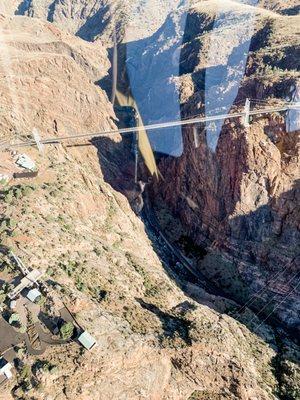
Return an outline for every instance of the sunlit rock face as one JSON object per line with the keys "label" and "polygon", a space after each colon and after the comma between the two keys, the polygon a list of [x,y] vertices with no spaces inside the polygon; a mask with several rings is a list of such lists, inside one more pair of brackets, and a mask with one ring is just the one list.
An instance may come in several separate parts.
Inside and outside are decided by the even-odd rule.
{"label": "sunlit rock face", "polygon": [[[5,189],[11,191],[31,184],[32,189],[28,195],[15,197],[10,203],[0,199],[1,218],[17,221],[13,236],[0,230],[1,245],[15,249],[26,265],[40,270],[59,298],[67,303],[80,325],[96,338],[98,345],[85,353],[76,341],[63,346],[53,346],[42,356],[37,357],[20,354],[34,377],[29,396],[39,400],[58,398],[65,400],[77,398],[88,399],[171,399],[185,400],[189,398],[250,399],[272,400],[278,383],[272,365],[277,350],[272,330],[265,325],[255,334],[243,324],[224,314],[235,304],[231,301],[208,293],[193,283],[188,285],[171,275],[154,250],[153,243],[146,234],[144,224],[132,211],[126,198],[112,188],[105,179],[111,172],[119,174],[118,143],[104,137],[95,147],[86,142],[46,146],[43,155],[34,147],[24,150],[40,166],[37,178],[29,178],[19,187],[14,179]],[[94,83],[105,75],[109,66],[105,51],[100,43],[88,43],[67,33],[44,21],[19,17],[1,17],[0,87],[1,95],[0,141],[7,134],[11,141],[29,138],[33,126],[38,127],[42,137],[108,129],[114,116],[111,105],[104,92]],[[23,382],[19,371],[15,370],[13,378],[1,390],[0,399],[24,398]],[[35,367],[42,358],[56,366],[55,371],[36,371]],[[1,169],[12,153],[0,150]],[[101,151],[110,140],[110,159],[104,158]],[[272,340],[272,348],[260,338]],[[256,317],[248,309],[247,318]],[[288,372],[296,365],[291,363]]]}
{"label": "sunlit rock face", "polygon": [[3,0],[5,1],[1,1],[0,8],[0,13],[4,14],[13,15],[18,8],[21,2],[21,0],[9,0],[11,1]]}
{"label": "sunlit rock face", "polygon": [[101,129],[108,129],[112,126],[110,121],[114,114],[106,95],[94,82],[102,78],[106,74],[110,64],[107,57],[107,53],[101,43],[89,43],[73,36],[44,21],[22,17],[7,17],[0,18],[0,67],[1,107],[3,111],[0,116],[3,135],[19,136],[25,136],[31,133],[34,127],[41,129],[42,135],[47,136],[79,133],[83,131],[97,131]]}
{"label": "sunlit rock face", "polygon": [[[96,338],[98,345],[90,352],[83,352],[77,343],[61,347],[52,347],[44,357],[58,367],[50,374],[46,371],[35,375],[30,395],[39,400],[52,398],[67,399],[156,399],[250,399],[273,400],[279,386],[283,396],[295,393],[299,385],[296,361],[296,347],[287,342],[276,347],[276,338],[271,328],[264,324],[258,328],[259,321],[249,309],[241,317],[242,323],[225,314],[238,307],[233,301],[207,293],[200,287],[174,276],[154,251],[159,245],[159,254],[165,254],[158,240],[146,234],[144,224],[132,212],[126,198],[107,183],[107,176],[116,175],[121,182],[124,176],[120,174],[120,144],[104,137],[96,146],[68,146],[62,145],[48,146],[42,156],[34,147],[25,151],[41,166],[38,178],[26,181],[35,188],[30,196],[19,197],[11,204],[0,201],[1,216],[18,223],[14,235],[1,237],[9,247],[16,248],[25,264],[41,270],[62,292],[78,322]],[[250,232],[248,227],[239,228],[234,218],[267,206],[270,198],[274,199],[274,210],[284,214],[288,203],[291,209],[284,221],[295,224],[295,196],[287,194],[294,176],[295,138],[286,134],[286,128],[279,117],[257,121],[248,133],[239,125],[224,125],[214,152],[208,145],[204,135],[199,138],[199,149],[194,148],[193,136],[185,135],[180,158],[167,159],[159,164],[166,181],[159,183],[164,199],[190,229],[190,235],[201,243],[210,243],[216,237],[216,244],[222,251],[228,242],[227,254],[233,251],[233,239],[237,237],[236,256],[243,250],[242,232]],[[29,136],[33,126],[38,127],[42,136],[108,129],[114,116],[111,105],[103,91],[95,83],[103,78],[109,67],[105,50],[98,41],[92,44],[61,31],[54,25],[24,17],[6,18],[0,21],[1,41],[1,104],[0,134],[18,140]],[[173,71],[183,71],[178,66],[178,60],[183,59],[186,74],[168,79],[168,65],[164,77],[167,82],[154,81],[156,91],[161,88],[161,105],[168,105],[168,113],[173,112],[164,85],[169,84],[170,94],[180,96],[179,117],[203,109],[205,96],[199,75],[193,72],[198,59],[205,65],[205,50],[200,54],[196,45],[190,63],[187,52],[181,51],[181,44],[193,45],[194,36],[178,37],[178,21],[184,21],[180,13],[172,17],[170,35],[175,35],[175,47],[170,50]],[[26,398],[16,376],[2,389],[0,399]],[[264,94],[266,82],[251,77],[244,89],[248,92],[255,91]],[[263,283],[260,269],[244,262],[243,275],[248,271],[256,284]],[[271,195],[263,177],[280,175]],[[253,224],[253,236],[265,235],[260,218]],[[145,84],[150,84],[145,63],[137,66]],[[225,47],[220,46],[221,63],[216,57],[214,65],[226,64]],[[40,360],[25,357],[25,362],[35,371],[34,364]],[[156,47],[155,68],[159,69],[160,47]],[[53,5],[68,5],[77,3],[54,1]],[[211,16],[203,18],[195,13],[195,19],[212,21]],[[271,128],[267,131],[275,148],[265,136],[264,127]],[[104,157],[102,151],[108,141],[110,147]],[[224,220],[224,234],[220,227],[220,214]],[[290,88],[285,96],[294,96],[295,91]],[[282,216],[276,226],[280,236]],[[294,317],[293,309],[289,308],[291,322]],[[21,6],[26,8],[29,2],[22,0]],[[161,41],[162,52],[169,49]],[[257,187],[261,187],[261,197],[257,196]],[[47,7],[40,10],[47,15]],[[258,174],[260,186],[255,182]]]}
{"label": "sunlit rock face", "polygon": [[158,0],[127,0],[123,1],[113,0],[101,0],[97,1],[81,0],[64,1],[56,0],[28,0],[22,1],[18,0],[10,1],[4,0],[3,4],[0,9],[0,12],[12,14],[23,15],[46,20],[52,22],[60,28],[68,31],[90,41],[100,38],[103,42],[111,43],[112,35],[115,28],[119,36],[124,41],[138,40],[151,35],[160,27],[169,13],[176,8],[183,1],[177,0],[164,0],[163,2]]}
{"label": "sunlit rock face", "polygon": [[[228,113],[242,107],[247,97],[257,100],[252,106],[266,106],[261,101],[267,100],[269,104],[278,104],[278,100],[294,101],[299,98],[297,40],[299,21],[296,15],[297,2],[252,0],[238,1],[199,1],[189,2],[167,1],[162,5],[157,2],[123,2],[120,8],[117,2],[98,2],[94,4],[87,1],[57,2],[40,2],[33,0],[17,4],[16,13],[45,19],[87,40],[99,40],[111,47],[112,32],[116,26],[118,40],[126,44],[126,68],[132,93],[138,104],[144,123],[163,122],[200,114]],[[155,151],[165,157],[159,164],[165,179],[158,187],[168,205],[181,218],[194,240],[205,247],[213,244],[228,258],[236,262],[245,282],[257,284],[262,271],[277,270],[292,262],[287,271],[295,269],[294,256],[297,252],[298,235],[297,184],[299,177],[299,113],[291,111],[287,120],[281,115],[266,115],[255,119],[249,129],[245,128],[240,120],[198,126],[199,147],[195,150],[193,130],[179,128],[150,133],[150,141]],[[12,12],[12,4],[4,5],[6,12]],[[260,266],[258,270],[248,268],[248,264]]]}
{"label": "sunlit rock face", "polygon": [[[242,120],[224,120],[217,124],[198,125],[199,143],[196,149],[193,128],[183,128],[183,154],[178,158],[166,157],[159,163],[164,179],[156,185],[156,193],[163,191],[164,200],[184,223],[190,235],[197,243],[209,248],[212,243],[213,248],[233,263],[248,287],[256,289],[262,277],[263,286],[269,285],[268,299],[284,283],[286,293],[298,282],[293,279],[299,265],[299,182],[300,175],[299,156],[299,112],[291,111],[286,114],[268,114],[254,118],[249,128],[245,127]],[[254,100],[251,107],[264,107],[278,104],[282,101],[297,101],[298,96],[299,74],[297,70],[297,56],[299,17],[287,17],[268,10],[241,5],[233,6],[233,2],[227,2],[221,6],[216,2],[209,2],[211,8],[199,4],[186,14],[185,39],[180,46],[180,76],[169,79],[170,85],[166,85],[167,78],[161,79],[148,71],[162,59],[165,71],[166,53],[171,56],[170,48],[166,45],[166,50],[154,55],[154,60],[142,79],[150,75],[161,97],[166,86],[177,92],[181,107],[181,118],[199,113],[207,115],[241,111],[247,97]],[[286,301],[278,308],[282,318],[292,325],[298,322],[297,309],[300,300],[296,289],[291,295],[295,301],[286,311]],[[283,274],[276,282],[270,281],[271,275],[282,270]],[[152,47],[156,47],[157,40],[153,40]],[[252,23],[245,26],[246,19]],[[199,21],[196,25],[188,21]],[[176,46],[171,52],[179,50]]]}

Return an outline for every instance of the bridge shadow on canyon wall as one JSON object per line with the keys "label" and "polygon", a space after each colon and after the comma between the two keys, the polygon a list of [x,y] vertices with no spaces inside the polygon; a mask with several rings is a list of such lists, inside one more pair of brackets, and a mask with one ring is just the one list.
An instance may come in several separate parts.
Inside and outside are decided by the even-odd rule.
{"label": "bridge shadow on canyon wall", "polygon": [[[299,180],[293,189],[280,195],[278,199],[273,199],[268,203],[247,214],[234,217],[226,227],[226,233],[230,239],[230,244],[239,244],[239,247],[227,246],[226,240],[217,250],[217,256],[212,257],[208,262],[217,263],[223,262],[222,269],[217,273],[227,275],[230,267],[230,278],[243,282],[234,289],[219,287],[222,291],[226,290],[229,300],[223,301],[211,295],[205,295],[193,277],[175,269],[176,260],[171,257],[166,261],[162,255],[161,244],[155,240],[153,233],[145,220],[145,229],[152,243],[153,248],[161,260],[167,274],[192,299],[222,314],[228,314],[243,324],[251,331],[273,346],[274,342],[264,325],[259,327],[260,323],[273,311],[266,322],[281,331],[283,330],[295,340],[299,338],[300,326],[299,316],[295,307],[291,315],[287,315],[287,320],[278,317],[276,306],[281,302],[288,307],[292,296],[287,296],[292,287],[287,287],[280,293],[269,290],[267,296],[256,300],[249,306],[257,313],[267,304],[266,308],[257,318],[243,306],[264,285],[268,286],[274,276],[280,269],[280,263],[284,266],[291,261],[289,267],[281,278],[287,281],[300,271],[299,246],[300,239],[295,226],[298,211],[294,209],[294,217],[287,223],[281,212],[283,207],[295,194],[299,197]],[[134,163],[130,135],[119,141],[113,141],[107,137],[91,141],[97,147],[100,167],[105,180],[117,191],[132,198],[138,193],[134,180]],[[195,89],[200,93],[204,105],[206,100],[205,83],[210,75],[211,88],[216,87],[227,77],[227,66],[217,66],[193,72],[198,62],[197,55],[201,48],[200,42],[195,42],[196,47],[191,48],[190,41],[197,33],[192,30],[196,25],[193,20],[197,16],[189,16],[183,40],[183,50],[180,56],[179,75],[192,73],[192,78]],[[257,269],[258,264],[263,276],[254,292],[250,287],[249,282],[243,281],[235,262],[229,264],[222,261],[222,253],[233,258],[242,260],[248,268]],[[260,99],[266,95],[259,91],[253,82],[253,86],[237,88],[238,85],[231,89],[231,105],[245,100],[249,96]],[[160,102],[151,101],[155,105],[150,109],[145,95],[136,88],[137,101],[147,124],[147,110],[151,110],[158,119],[166,109],[160,107]],[[273,27],[267,26],[254,34],[249,43],[249,51],[255,51],[266,43]],[[147,75],[153,76],[162,72],[159,68],[172,58],[172,49],[156,63],[145,62],[148,66]],[[111,78],[107,77],[97,83],[111,96]],[[118,77],[127,90],[130,86],[128,76],[122,68],[118,72]],[[165,314],[155,306],[140,300],[140,304],[163,318]],[[244,47],[234,49],[229,62],[234,65]],[[265,249],[257,258],[252,243],[262,245]],[[126,45],[120,45],[121,60],[126,59]],[[245,75],[252,75],[247,59],[245,65]],[[136,50],[144,46],[144,41],[136,42]],[[187,110],[181,107],[181,117],[187,117]],[[300,295],[297,289],[290,294],[299,299]],[[218,284],[214,275],[208,275],[214,284]],[[141,173],[140,178],[147,181],[147,173]],[[285,231],[280,228],[280,221],[285,221]],[[291,356],[291,362],[299,362]],[[297,284],[297,280],[293,280],[289,283]],[[277,267],[272,270],[273,261]],[[211,30],[215,20],[211,20]],[[139,87],[139,82],[135,82],[135,86]],[[228,286],[228,279],[223,283]],[[140,85],[141,89],[143,85],[142,79]],[[180,218],[175,213],[174,218]]]}
{"label": "bridge shadow on canyon wall", "polygon": [[[257,271],[257,262],[262,271],[263,279],[257,289],[269,293],[265,298],[261,296],[248,306],[256,313],[267,304],[265,310],[256,318],[245,305],[254,293],[250,290],[243,293],[242,300],[239,292],[227,291],[227,300],[223,301],[222,296],[218,297],[205,293],[202,288],[198,286],[194,276],[186,274],[176,268],[177,259],[170,256],[167,260],[162,253],[161,243],[154,239],[153,231],[145,220],[145,230],[152,243],[153,248],[161,260],[167,274],[188,296],[199,303],[207,306],[222,314],[228,314],[243,324],[251,331],[273,345],[265,325],[259,326],[268,315],[266,323],[296,341],[300,333],[299,308],[295,307],[282,319],[274,312],[282,310],[283,306],[290,307],[291,298],[300,305],[300,290],[296,288],[298,272],[300,277],[300,254],[299,250],[300,234],[296,226],[297,217],[299,222],[299,208],[292,209],[292,202],[288,208],[293,211],[286,218],[282,216],[282,207],[289,202],[300,198],[300,181],[297,181],[293,189],[272,200],[267,204],[248,214],[233,218],[227,228],[229,239],[235,243],[238,239],[242,253],[235,253],[234,257],[240,257],[249,269],[253,267]],[[131,145],[129,135],[126,139],[119,141],[114,141],[109,138],[104,138],[92,140],[92,144],[97,148],[100,166],[105,181],[117,191],[128,197],[128,193],[136,194],[136,186],[134,182],[134,157],[130,153]],[[273,263],[266,263],[266,257],[276,257],[285,248],[287,253],[281,257],[290,263],[287,269],[280,275],[280,262],[279,269],[269,270],[267,266]],[[271,290],[265,291],[263,285],[268,286],[272,281],[275,274],[283,281],[291,283],[281,293]],[[255,260],[252,243],[266,244],[269,250],[260,260]],[[230,251],[223,241],[225,245],[217,250],[218,254],[222,256],[223,251],[227,256]],[[284,221],[285,227],[284,232],[278,230],[278,220]],[[237,269],[231,271],[237,280],[243,280]],[[218,284],[215,277],[211,277],[213,284]],[[224,293],[224,287],[220,287],[220,293]],[[282,304],[281,310],[277,310],[278,304]],[[246,288],[250,283],[243,282]],[[221,259],[215,258],[215,261],[219,263]],[[148,179],[145,173],[144,180]],[[290,253],[290,262],[287,260]],[[175,220],[179,215],[174,215]],[[228,265],[224,262],[224,268]],[[229,273],[225,269],[224,274]]]}

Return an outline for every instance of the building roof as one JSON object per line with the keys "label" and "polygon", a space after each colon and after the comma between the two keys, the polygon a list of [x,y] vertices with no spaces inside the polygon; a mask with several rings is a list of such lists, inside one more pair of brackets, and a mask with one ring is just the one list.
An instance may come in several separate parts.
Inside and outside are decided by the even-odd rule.
{"label": "building roof", "polygon": [[17,303],[16,300],[12,300],[10,303],[10,308],[13,309],[15,308]]}
{"label": "building roof", "polygon": [[14,299],[21,291],[28,287],[32,287],[41,277],[44,274],[38,270],[32,270],[24,277],[23,277],[21,281],[8,295],[10,299]]}
{"label": "building roof", "polygon": [[11,369],[13,368],[11,364],[7,362],[4,358],[1,358],[0,361],[0,374],[2,374],[8,379],[9,379],[13,376],[12,375]]}
{"label": "building roof", "polygon": [[34,162],[28,155],[24,154],[20,154],[17,159],[16,164],[26,169],[33,170],[31,171],[35,170],[36,166]]}
{"label": "building roof", "polygon": [[39,298],[42,296],[42,295],[38,289],[35,288],[28,291],[30,292],[27,293],[27,297],[30,301],[34,302]]}
{"label": "building roof", "polygon": [[87,349],[90,350],[96,344],[96,340],[86,331],[84,331],[78,338],[79,342]]}

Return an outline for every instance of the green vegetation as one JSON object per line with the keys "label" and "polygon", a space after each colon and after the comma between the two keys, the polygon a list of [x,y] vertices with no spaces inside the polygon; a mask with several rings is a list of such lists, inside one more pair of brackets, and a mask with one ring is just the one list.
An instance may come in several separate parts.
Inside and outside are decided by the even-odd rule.
{"label": "green vegetation", "polygon": [[158,293],[159,289],[159,287],[153,282],[151,280],[148,274],[145,270],[137,261],[133,256],[133,255],[128,252],[127,251],[125,255],[126,257],[128,262],[142,278],[143,280],[143,284],[146,290],[146,295],[150,296],[154,296]]}
{"label": "green vegetation", "polygon": [[14,395],[18,398],[19,398],[23,399],[24,393],[28,392],[32,387],[32,373],[30,365],[24,364],[19,373],[18,380],[18,382],[19,386],[15,388]]}
{"label": "green vegetation", "polygon": [[239,300],[243,302],[248,300],[249,295],[249,291],[246,285],[244,284],[239,275],[239,272],[235,264],[229,261],[224,259],[219,253],[215,252],[211,252],[206,255],[201,263],[201,271],[211,280],[217,283],[223,290],[229,294],[239,295]]}
{"label": "green vegetation", "polygon": [[20,373],[20,379],[24,381],[30,380],[31,376],[32,376],[31,369],[29,365],[24,365]]}
{"label": "green vegetation", "polygon": [[26,328],[21,322],[20,317],[18,313],[12,313],[10,316],[9,320],[9,324],[16,328],[20,333],[25,333],[26,329]]}
{"label": "green vegetation", "polygon": [[102,253],[102,249],[97,247],[93,247],[95,248],[93,250],[98,257],[101,257],[103,252]]}
{"label": "green vegetation", "polygon": [[15,313],[11,314],[11,315],[9,319],[9,324],[20,323],[20,318],[19,314]]}
{"label": "green vegetation", "polygon": [[12,285],[6,282],[4,283],[3,283],[1,288],[0,291],[0,304],[5,302],[7,298],[7,295],[10,291],[12,289]]}
{"label": "green vegetation", "polygon": [[0,290],[0,305],[4,303],[6,299],[7,295],[5,294],[3,290]]}
{"label": "green vegetation", "polygon": [[[58,264],[59,268],[63,270],[68,276],[74,280],[75,286],[79,291],[88,293],[89,295],[99,301],[99,293],[100,287],[99,276],[94,269],[91,269],[87,267],[86,260],[81,261],[73,260],[66,260],[62,257]],[[47,273],[53,276],[57,273],[55,267],[49,267]]]}
{"label": "green vegetation", "polygon": [[76,273],[76,272],[81,266],[82,265],[78,262],[74,260],[71,260],[67,261],[62,261],[58,264],[69,277],[73,277]]}
{"label": "green vegetation", "polygon": [[228,397],[224,397],[220,394],[216,393],[211,393],[207,391],[201,391],[197,390],[193,392],[188,399],[189,400],[218,400],[222,398],[223,399],[227,398]]}
{"label": "green vegetation", "polygon": [[7,185],[8,181],[6,178],[1,178],[0,181],[0,186],[4,186]]}
{"label": "green vegetation", "polygon": [[[0,192],[0,201],[2,201],[8,205],[12,205],[21,199],[30,195],[37,187],[33,185],[16,185],[7,188]],[[4,242],[5,237],[11,236],[16,236],[17,221],[9,216],[4,217],[0,218],[0,234],[2,237],[2,241]]]}
{"label": "green vegetation", "polygon": [[161,325],[159,319],[149,312],[147,314],[139,305],[129,303],[123,307],[123,317],[129,324],[132,331],[139,334],[145,335],[151,332],[161,333]]}
{"label": "green vegetation", "polygon": [[10,204],[14,203],[15,201],[27,196],[29,196],[36,188],[36,186],[32,185],[16,185],[8,188],[1,192],[1,198],[5,203]]}
{"label": "green vegetation", "polygon": [[41,372],[53,374],[56,372],[57,372],[58,368],[57,366],[51,363],[47,360],[37,360],[34,364],[32,368],[35,374],[39,372]]}
{"label": "green vegetation", "polygon": [[116,214],[116,206],[113,199],[111,198],[109,198],[109,208],[106,219],[104,223],[104,229],[107,231],[111,231],[113,227],[113,223],[112,223],[114,215]]}
{"label": "green vegetation", "polygon": [[87,286],[86,285],[83,281],[81,277],[82,276],[76,276],[75,283],[76,288],[80,291],[83,292],[85,292],[87,290]]}
{"label": "green vegetation", "polygon": [[[14,272],[15,268],[11,263],[9,259],[5,254],[1,253],[0,254],[0,270],[5,273],[10,274],[8,273]],[[10,286],[6,283],[3,283],[2,285],[2,289],[7,288],[5,287]],[[8,288],[7,290],[9,290]]]}
{"label": "green vegetation", "polygon": [[51,277],[55,276],[55,272],[53,268],[52,267],[48,267],[46,271],[46,274]]}
{"label": "green vegetation", "polygon": [[21,346],[15,346],[15,351],[19,358],[23,358],[25,356],[26,352],[26,348]]}
{"label": "green vegetation", "polygon": [[0,235],[5,233],[8,235],[12,236],[14,231],[17,226],[17,222],[14,219],[10,218],[6,218],[2,220],[0,224]]}
{"label": "green vegetation", "polygon": [[67,340],[71,338],[73,336],[75,327],[74,326],[72,322],[67,322],[63,324],[60,329],[60,334],[62,339]]}

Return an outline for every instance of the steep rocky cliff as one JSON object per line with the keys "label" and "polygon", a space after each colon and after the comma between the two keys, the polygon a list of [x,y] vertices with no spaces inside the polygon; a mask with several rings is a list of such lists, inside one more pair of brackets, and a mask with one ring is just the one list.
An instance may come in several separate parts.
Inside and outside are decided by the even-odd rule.
{"label": "steep rocky cliff", "polygon": [[[24,150],[37,164],[40,172],[36,178],[11,181],[1,188],[1,244],[13,248],[26,264],[45,272],[45,279],[76,315],[76,319],[95,336],[99,345],[90,352],[83,352],[76,343],[63,347],[52,347],[38,359],[20,352],[24,368],[14,375],[13,380],[1,388],[1,399],[125,399],[276,399],[278,393],[297,393],[296,347],[289,342],[279,343],[272,329],[264,324],[259,327],[259,337],[250,331],[261,322],[247,309],[239,322],[226,314],[237,306],[234,302],[207,293],[193,283],[186,283],[172,270],[170,261],[159,259],[154,250],[164,259],[164,251],[153,235],[148,238],[144,226],[131,210],[125,197],[111,188],[104,180],[104,176],[119,169],[114,160],[113,148],[121,145],[117,136],[109,145],[111,149],[111,159],[105,158],[103,150],[107,149],[107,140],[97,141],[97,148],[86,142],[47,146],[43,155],[33,148]],[[100,44],[89,44],[62,32],[48,23],[23,17],[3,17],[0,22],[2,50],[1,55],[1,137],[14,141],[30,137],[32,127],[38,127],[42,137],[68,134],[72,132],[95,131],[112,127],[114,114],[105,94],[94,82],[100,79],[108,69],[106,54]],[[15,168],[10,151],[0,151],[1,172],[10,175]],[[37,362],[47,362],[57,367],[51,372],[36,370]],[[32,384],[24,389],[23,383],[25,367]]]}
{"label": "steep rocky cliff", "polygon": [[163,2],[156,0],[128,0],[124,1],[112,0],[101,0],[92,2],[87,0],[70,0],[66,1],[56,0],[23,0],[25,1],[16,0],[13,2],[4,0],[3,4],[0,9],[0,12],[20,15],[24,15],[45,20],[52,22],[60,28],[68,31],[90,41],[99,38],[104,42],[111,43],[112,34],[115,27],[119,37],[127,41],[138,40],[154,33],[162,24],[167,16],[172,10],[176,9],[180,2],[179,0],[164,0]]}
{"label": "steep rocky cliff", "polygon": [[[120,184],[129,176],[132,168],[120,139],[117,135],[113,140],[102,139],[89,146],[87,141],[48,146],[43,156],[34,149],[25,150],[39,166],[39,177],[28,180],[12,181],[1,189],[1,244],[12,247],[25,263],[44,271],[47,279],[76,315],[77,320],[97,338],[98,346],[91,352],[83,352],[75,343],[70,346],[49,349],[41,358],[57,366],[55,372],[36,374],[34,357],[22,356],[33,377],[33,387],[24,394],[21,375],[1,390],[0,398],[51,399],[155,399],[186,400],[231,399],[254,400],[297,399],[299,395],[299,350],[295,344],[265,324],[247,308],[236,317],[237,304],[221,296],[211,295],[176,272],[173,261],[167,258],[159,239],[133,213],[126,198],[107,184],[107,177],[117,178]],[[156,200],[162,190],[162,201],[155,204],[167,214],[166,205],[183,221],[182,235],[188,235],[211,253],[200,266],[213,280],[230,289],[239,269],[244,282],[251,282],[250,292],[265,283],[261,275],[272,267],[280,271],[279,255],[283,261],[291,262],[297,245],[297,198],[294,190],[299,166],[296,132],[287,134],[282,117],[275,115],[271,118],[258,118],[247,132],[239,121],[231,125],[224,123],[216,149],[210,149],[204,134],[199,137],[200,147],[195,150],[192,132],[185,132],[183,154],[177,159],[162,156],[160,167],[165,179],[153,188]],[[0,124],[2,137],[14,141],[31,137],[32,128],[37,127],[43,137],[79,132],[93,132],[114,127],[114,113],[105,93],[96,85],[107,73],[110,64],[101,43],[88,43],[62,31],[52,24],[24,17],[1,18]],[[243,40],[251,38],[253,32],[242,29],[243,19],[234,31],[221,22],[214,38],[218,52],[210,53],[209,38],[203,31],[209,31],[215,20],[215,2],[211,10],[205,9],[173,14],[167,21],[168,25],[147,41],[147,49],[138,68],[144,89],[154,86],[159,96],[149,98],[152,106],[160,96],[160,104],[167,104],[170,92],[181,99],[180,115],[185,116],[204,111],[203,70],[221,65],[226,68],[228,58],[240,42],[236,30],[240,29]],[[295,47],[294,19],[282,19],[272,12],[263,12],[256,21],[252,55],[248,59],[245,79],[237,85],[230,79],[228,86],[238,86],[237,99],[244,101],[246,96],[265,98],[265,93],[288,93],[297,76],[294,70],[296,54],[287,49]],[[260,66],[274,63],[280,70],[282,64],[287,70],[263,79]],[[180,78],[172,80],[165,60],[180,60]],[[5,161],[12,157],[10,152],[0,151],[1,173],[10,173],[13,163]],[[58,11],[76,2],[54,2],[52,10],[58,20]],[[226,11],[223,18],[236,23],[244,11],[239,7],[238,17]],[[217,107],[224,107],[224,94],[230,89],[226,85],[219,93]],[[265,34],[276,45],[282,45],[281,35],[287,38],[281,51],[268,45]],[[36,2],[45,15],[40,19],[48,19],[48,3]],[[155,103],[154,118],[169,117]],[[141,89],[139,103],[146,116],[147,106]],[[297,306],[295,297],[293,306],[288,307],[292,327],[295,319],[292,308]],[[69,31],[78,32],[83,21],[75,21]],[[143,49],[145,42],[133,43],[131,50]],[[298,266],[290,262],[285,283],[292,277],[290,269]],[[174,38],[187,25],[184,40]],[[18,13],[25,13],[29,2],[22,2]],[[120,175],[120,165],[122,160],[128,175]],[[262,41],[269,54],[263,61]],[[171,223],[179,226],[173,215]],[[162,224],[169,222],[160,215]],[[271,19],[271,30],[265,28]],[[288,320],[287,311],[281,318]],[[230,37],[232,46],[225,43]]]}
{"label": "steep rocky cliff", "polygon": [[[178,148],[176,158],[164,155],[159,166],[165,179],[156,184],[155,194],[163,193],[163,201],[183,223],[189,236],[199,245],[209,251],[209,255],[199,265],[211,278],[222,281],[222,271],[229,269],[231,278],[242,279],[245,293],[238,293],[244,298],[267,286],[261,300],[270,301],[267,311],[279,303],[277,311],[286,324],[296,327],[299,321],[299,273],[299,180],[300,176],[299,155],[299,114],[290,112],[259,116],[254,118],[249,128],[245,128],[242,120],[225,120],[218,124],[196,125],[199,147],[195,148],[193,128],[182,128],[183,146],[178,145],[178,131],[154,135],[152,141],[155,147],[174,154],[174,142]],[[201,113],[208,115],[240,110],[247,97],[253,99],[252,108],[265,108],[298,98],[299,17],[283,17],[278,14],[249,6],[233,5],[232,1],[221,5],[217,2],[209,2],[209,7],[201,3],[188,12],[183,8],[169,17],[163,27],[151,38],[137,44],[136,51],[141,53],[135,66],[139,73],[135,79],[134,88],[142,112],[147,122],[151,116],[156,121],[167,120],[165,110],[175,118],[183,118]],[[174,54],[179,54],[179,74],[174,76],[174,68],[168,60],[174,60]],[[230,293],[237,291],[230,279],[222,283]],[[173,32],[175,36],[171,41],[165,32]],[[145,96],[148,87],[153,89]],[[282,272],[275,280],[274,274]],[[285,297],[290,291],[290,295],[285,302]]]}
{"label": "steep rocky cliff", "polygon": [[2,96],[1,101],[2,110],[1,114],[2,134],[10,135],[15,138],[29,135],[34,127],[41,129],[42,135],[53,136],[59,132],[63,134],[71,134],[78,133],[82,130],[97,131],[111,127],[110,117],[114,114],[104,92],[92,83],[102,78],[106,74],[109,67],[106,51],[100,43],[90,44],[67,33],[59,31],[54,25],[37,20],[32,20],[20,17],[1,17],[0,44],[1,48],[0,63],[2,78],[0,83]]}

